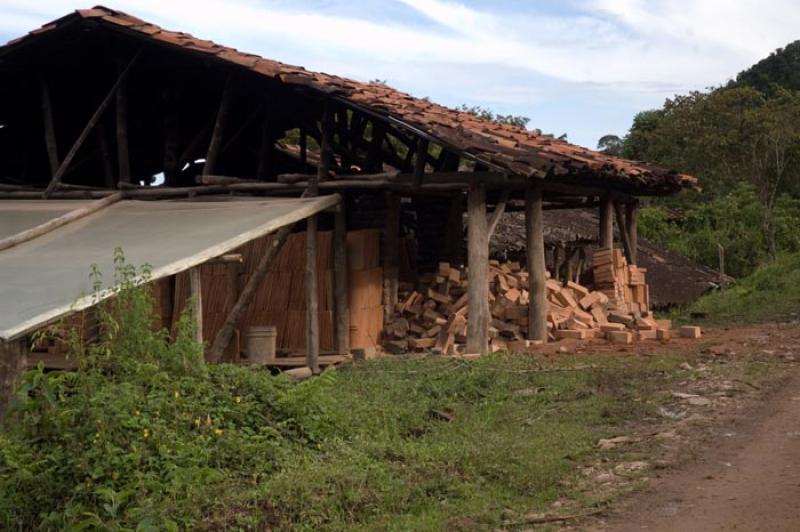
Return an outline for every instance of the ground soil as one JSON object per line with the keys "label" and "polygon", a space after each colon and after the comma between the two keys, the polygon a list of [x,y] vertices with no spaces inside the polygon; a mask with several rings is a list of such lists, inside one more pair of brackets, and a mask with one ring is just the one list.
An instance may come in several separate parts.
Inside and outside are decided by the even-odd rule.
{"label": "ground soil", "polygon": [[685,456],[676,468],[662,470],[657,478],[650,479],[643,490],[616,504],[610,514],[578,528],[586,530],[611,531],[800,531],[800,367],[794,363],[800,359],[800,325],[794,323],[712,331],[705,337],[703,350],[722,356],[749,356],[749,352],[773,357],[783,363],[775,378],[750,401],[715,411],[712,423],[695,436],[695,444],[682,450]]}

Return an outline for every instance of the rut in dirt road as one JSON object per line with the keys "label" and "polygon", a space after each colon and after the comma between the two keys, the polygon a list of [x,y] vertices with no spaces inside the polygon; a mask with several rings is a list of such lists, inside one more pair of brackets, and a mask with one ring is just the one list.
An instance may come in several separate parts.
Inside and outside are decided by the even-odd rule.
{"label": "rut in dirt road", "polygon": [[633,500],[630,509],[610,519],[602,530],[627,531],[764,531],[775,532],[800,530],[800,371],[796,370],[783,388],[755,410],[753,419],[720,435],[711,442],[711,447],[701,461],[661,480],[639,498]]}

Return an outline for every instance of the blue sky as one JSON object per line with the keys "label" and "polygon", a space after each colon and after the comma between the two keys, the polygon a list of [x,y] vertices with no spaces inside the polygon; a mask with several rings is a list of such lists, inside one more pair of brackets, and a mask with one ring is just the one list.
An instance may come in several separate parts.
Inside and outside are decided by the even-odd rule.
{"label": "blue sky", "polygon": [[[571,141],[594,149],[598,138],[606,133],[625,134],[636,111],[659,106],[668,96],[721,83],[775,49],[800,37],[800,12],[792,0],[378,0],[121,0],[109,5],[171,29],[184,31],[253,53],[309,68],[363,80],[383,79],[396,88],[452,106],[463,104],[486,106],[502,114],[519,114],[531,117],[531,126],[550,133],[567,133]],[[8,40],[79,7],[91,7],[63,0],[0,0],[0,41]]]}

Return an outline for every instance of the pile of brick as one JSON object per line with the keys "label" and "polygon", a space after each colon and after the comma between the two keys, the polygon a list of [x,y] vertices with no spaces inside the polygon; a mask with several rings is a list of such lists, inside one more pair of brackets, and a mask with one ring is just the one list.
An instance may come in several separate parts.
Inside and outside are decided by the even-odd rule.
{"label": "pile of brick", "polygon": [[[635,340],[670,340],[672,332],[670,320],[655,320],[647,305],[647,288],[644,269],[626,265],[618,250],[597,252],[594,268],[598,276],[598,290],[593,290],[573,282],[562,283],[548,277],[546,285],[548,333],[550,341],[568,338],[583,339],[603,338],[614,343],[630,344]],[[468,295],[466,271],[441,262],[436,273],[422,276],[417,289],[411,286],[402,286],[394,317],[384,329],[384,345],[389,352],[424,351],[452,354],[463,353],[466,342]],[[527,339],[529,291],[528,274],[517,262],[502,263],[490,261],[489,296],[492,321],[489,331],[491,351],[511,350],[518,351],[534,347]],[[680,330],[681,336],[699,337],[699,328],[686,327]]]}

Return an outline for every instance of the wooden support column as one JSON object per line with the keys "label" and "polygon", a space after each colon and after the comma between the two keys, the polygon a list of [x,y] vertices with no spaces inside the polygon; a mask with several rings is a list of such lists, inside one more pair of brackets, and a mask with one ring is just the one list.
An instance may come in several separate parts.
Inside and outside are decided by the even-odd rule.
{"label": "wooden support column", "polygon": [[51,177],[55,175],[59,166],[59,161],[56,137],[55,134],[53,112],[48,85],[42,76],[40,83],[41,85],[42,109],[44,125],[45,140],[49,164],[51,171]]}
{"label": "wooden support column", "polygon": [[622,205],[618,202],[614,202],[614,209],[616,217],[618,229],[623,246],[623,250],[625,254],[626,260],[629,264],[633,264],[633,253],[629,238],[625,216]]}
{"label": "wooden support column", "polygon": [[[317,243],[317,215],[307,218],[306,243],[305,279],[306,323],[306,363],[314,375],[320,373],[319,360],[319,313],[317,263],[318,252]],[[319,182],[327,177],[330,159],[332,127],[332,117],[330,105],[326,100],[324,106],[321,127],[320,161],[316,175],[310,178],[307,190],[307,195],[313,197],[318,195]]]}
{"label": "wooden support column", "polygon": [[542,190],[538,188],[526,189],[525,204],[527,267],[529,274],[529,290],[528,339],[547,342],[547,304],[545,288],[546,278]]}
{"label": "wooden support column", "polygon": [[468,307],[467,353],[488,353],[488,336],[490,319],[489,306],[488,264],[489,257],[487,224],[486,215],[486,196],[485,185],[478,183],[474,183],[469,186],[467,211],[468,217]]}
{"label": "wooden support column", "polygon": [[600,223],[599,232],[599,246],[603,249],[609,249],[613,248],[613,237],[614,233],[613,228],[613,206],[611,196],[608,193],[601,198],[601,202],[599,216]]}
{"label": "wooden support column", "polygon": [[634,201],[627,203],[626,208],[625,217],[629,243],[631,248],[631,258],[630,263],[634,265],[638,264],[638,212],[639,206],[638,201]]}
{"label": "wooden support column", "polygon": [[117,147],[118,179],[118,183],[131,183],[131,178],[130,161],[129,156],[128,117],[128,96],[127,83],[123,80],[116,93],[115,111],[116,113],[116,143]]}
{"label": "wooden support column", "polygon": [[422,185],[427,160],[429,143],[427,139],[420,138],[417,142],[415,165],[414,166],[414,186],[418,188]]}
{"label": "wooden support column", "polygon": [[391,322],[398,299],[399,273],[400,201],[400,197],[395,194],[386,193],[386,219],[383,252],[383,273],[384,279],[383,283],[384,321],[385,325]]}
{"label": "wooden support column", "polygon": [[19,339],[7,342],[0,342],[0,421],[2,421],[6,413],[13,396],[20,377],[25,368],[26,362],[26,343],[24,339]]}
{"label": "wooden support column", "polygon": [[348,273],[346,239],[346,222],[345,201],[343,197],[342,203],[336,209],[334,213],[333,256],[333,284],[335,336],[335,345],[337,354],[348,354],[350,349],[349,340],[349,326],[350,328],[348,293]]}
{"label": "wooden support column", "polygon": [[203,170],[203,175],[209,175],[214,173],[214,171],[227,120],[232,92],[233,74],[229,74],[226,80],[217,114],[216,120],[210,141]]}
{"label": "wooden support column", "polygon": [[96,134],[100,150],[103,168],[104,182],[107,189],[112,189],[116,186],[111,153],[106,134],[106,130],[102,121],[97,125]]}
{"label": "wooden support column", "polygon": [[122,72],[104,99],[100,104],[74,143],[54,174],[43,195],[46,199],[50,195],[60,183],[65,173],[79,149],[84,143],[86,139],[100,120],[103,114],[120,87],[124,84],[126,77],[141,54],[141,50],[133,58]]}
{"label": "wooden support column", "polygon": [[202,345],[203,339],[203,323],[202,300],[202,289],[200,265],[198,265],[189,270],[190,288],[190,296],[192,316],[194,327],[194,340]]}
{"label": "wooden support column", "polygon": [[266,101],[264,116],[264,121],[261,134],[261,142],[259,150],[259,156],[257,172],[256,176],[260,179],[265,179],[274,176],[274,143],[275,143],[270,102]]}

